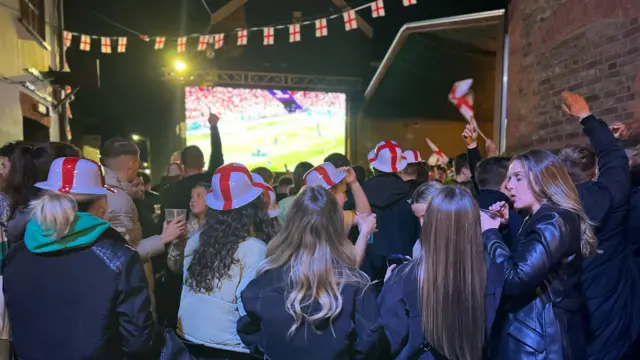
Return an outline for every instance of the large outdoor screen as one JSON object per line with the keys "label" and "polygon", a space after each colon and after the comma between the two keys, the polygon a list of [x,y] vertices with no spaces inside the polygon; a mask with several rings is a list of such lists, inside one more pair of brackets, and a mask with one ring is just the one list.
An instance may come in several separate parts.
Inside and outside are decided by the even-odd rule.
{"label": "large outdoor screen", "polygon": [[296,164],[302,161],[308,161],[315,165],[320,164],[327,155],[334,152],[345,153],[346,94],[340,93],[232,88],[226,87],[186,87],[186,112],[187,144],[200,146],[207,160],[210,153],[210,129],[206,116],[208,107],[220,117],[218,127],[220,132],[225,162],[238,162],[250,167],[265,166],[274,171],[293,170]]}

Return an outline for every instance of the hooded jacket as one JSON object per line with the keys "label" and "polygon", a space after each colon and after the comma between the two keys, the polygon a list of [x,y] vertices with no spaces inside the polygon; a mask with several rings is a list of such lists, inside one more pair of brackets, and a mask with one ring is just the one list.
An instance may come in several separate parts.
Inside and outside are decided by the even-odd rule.
{"label": "hooded jacket", "polygon": [[412,194],[412,188],[410,183],[403,181],[397,174],[383,174],[372,177],[364,184],[363,188],[374,214],[376,214],[377,230],[373,235],[368,246],[361,269],[370,276],[371,280],[383,280],[387,267],[386,262],[387,257],[397,254],[411,256],[413,247],[420,231],[420,223],[411,210],[410,201]]}
{"label": "hooded jacket", "polygon": [[78,359],[120,359],[128,355],[143,353],[150,349],[154,331],[148,290],[142,264],[136,251],[129,247],[117,231],[110,228],[108,223],[87,213],[78,213],[69,230],[64,236],[57,238],[54,232],[40,227],[34,219],[30,220],[25,231],[25,239],[9,251],[6,260],[4,290],[12,333],[12,340],[17,359],[38,359],[59,360]]}

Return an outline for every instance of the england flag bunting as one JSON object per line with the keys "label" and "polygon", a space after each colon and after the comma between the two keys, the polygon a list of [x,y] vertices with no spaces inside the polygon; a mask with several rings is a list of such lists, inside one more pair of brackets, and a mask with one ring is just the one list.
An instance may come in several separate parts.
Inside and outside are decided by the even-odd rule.
{"label": "england flag bunting", "polygon": [[295,42],[299,42],[301,38],[300,35],[300,24],[290,24],[289,27],[289,42],[291,43]]}
{"label": "england flag bunting", "polygon": [[108,54],[112,53],[111,40],[111,38],[107,37],[102,37],[101,40],[101,52],[107,54]]}
{"label": "england flag bunting", "polygon": [[125,37],[119,37],[118,40],[118,45],[117,52],[120,53],[124,53],[126,50],[127,42],[127,38]]}
{"label": "england flag bunting", "polygon": [[350,10],[343,13],[344,24],[345,26],[345,30],[348,31],[355,29],[358,27],[357,23],[356,14],[355,10]]}
{"label": "england flag bunting", "polygon": [[242,46],[247,45],[247,42],[248,32],[246,29],[242,29],[237,31],[237,44],[238,46]]}
{"label": "england flag bunting", "polygon": [[385,10],[383,0],[377,0],[372,3],[371,2],[372,17],[374,18],[381,17],[385,16]]}
{"label": "england flag bunting", "polygon": [[319,19],[315,20],[315,31],[316,37],[322,37],[327,36],[328,32],[327,25],[327,19],[325,18],[321,18],[323,19]]}
{"label": "england flag bunting", "polygon": [[214,42],[214,47],[216,50],[221,48],[223,46],[224,42],[224,33],[218,33],[220,34],[216,34],[213,36]]}
{"label": "england flag bunting", "polygon": [[166,41],[166,37],[156,37],[154,48],[156,50],[158,50],[163,49]]}
{"label": "england flag bunting", "polygon": [[207,35],[200,35],[199,38],[197,49],[197,51],[204,51],[206,48],[209,42],[209,36]]}
{"label": "england flag bunting", "polygon": [[[372,18],[377,18],[386,16],[384,0],[374,0],[352,9],[347,8],[342,14],[345,31],[350,31],[358,28],[358,11],[370,8]],[[91,39],[100,39],[101,52],[107,54],[112,53],[111,44],[111,39],[116,39],[115,37],[105,37],[75,33],[75,32],[63,31],[63,45],[65,49],[70,46],[74,36],[80,36],[79,50],[84,51],[91,51]],[[318,18],[312,21],[306,21],[302,24],[298,23],[288,25],[290,43],[301,42],[301,25],[315,23],[315,37],[326,37],[328,33],[328,18]],[[263,30],[263,45],[267,46],[275,44],[275,27],[269,27],[235,30],[238,47],[247,45],[249,32]],[[198,38],[197,51],[205,51],[209,44],[213,44],[216,50],[221,48],[224,43],[224,33],[210,35],[206,34],[190,35]],[[164,50],[167,38],[163,36],[156,36],[154,43],[154,50]],[[187,36],[177,38],[177,53],[186,52]],[[117,53],[125,53],[127,45],[127,37],[118,37]],[[404,7],[417,5],[418,0],[401,0]],[[139,38],[146,42],[150,42],[151,36],[138,34]],[[337,14],[329,17],[329,19],[341,16]],[[279,30],[284,26],[278,26]]]}

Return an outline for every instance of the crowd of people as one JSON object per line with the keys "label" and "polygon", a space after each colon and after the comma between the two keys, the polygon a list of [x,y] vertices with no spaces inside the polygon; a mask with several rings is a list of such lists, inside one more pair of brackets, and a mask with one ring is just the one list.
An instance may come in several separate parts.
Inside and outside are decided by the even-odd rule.
{"label": "crowd of people", "polygon": [[0,148],[0,234],[4,304],[0,327],[0,359],[152,359],[175,360],[248,359],[448,359],[453,360],[512,359],[638,359],[640,327],[640,239],[636,233],[640,209],[640,146],[629,159],[619,142],[630,130],[623,124],[608,125],[594,116],[582,96],[563,92],[564,111],[581,125],[591,145],[568,145],[556,151],[534,149],[510,157],[496,153],[491,142],[484,160],[479,148],[477,125],[471,120],[461,135],[467,151],[448,163],[428,165],[417,150],[403,149],[393,140],[380,141],[367,157],[373,173],[361,166],[353,166],[344,154],[330,154],[322,164],[299,163],[291,174],[275,174],[265,168],[247,169],[242,163],[224,163],[216,114],[209,117],[212,153],[207,171],[203,152],[194,145],[182,149],[179,163],[170,164],[161,183],[152,189],[149,176],[139,173],[139,150],[134,142],[119,137],[106,141],[101,150],[101,164],[82,158],[78,149],[63,143],[39,144],[11,143]]}
{"label": "crowd of people", "polygon": [[[207,121],[202,106],[207,105],[213,106],[217,115],[223,119],[244,120],[287,115],[287,110],[284,105],[267,91],[262,89],[252,89],[217,87],[186,87],[186,118],[189,123],[198,122],[204,126]],[[346,94],[305,91],[288,91],[302,108],[329,110],[339,113],[344,113],[346,106]]]}

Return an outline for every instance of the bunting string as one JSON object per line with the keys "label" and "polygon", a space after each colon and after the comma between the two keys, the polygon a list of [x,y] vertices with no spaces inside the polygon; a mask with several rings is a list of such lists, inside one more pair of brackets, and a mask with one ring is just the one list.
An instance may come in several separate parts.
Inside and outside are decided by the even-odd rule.
{"label": "bunting string", "polygon": [[[197,51],[205,51],[211,44],[215,50],[220,49],[224,44],[226,35],[236,42],[237,46],[244,46],[248,44],[250,34],[261,34],[263,46],[270,46],[276,43],[275,29],[288,29],[288,35],[289,43],[301,42],[301,27],[307,25],[314,25],[316,38],[328,36],[328,20],[342,18],[345,32],[358,29],[357,12],[368,9],[374,19],[386,16],[384,0],[375,0],[357,7],[346,9],[339,13],[291,24],[254,27],[243,29],[237,29],[230,33],[204,34],[197,33],[180,36],[151,36],[140,33],[120,25],[119,27],[135,35],[135,37],[145,42],[153,42],[155,50],[163,50],[168,41],[176,45],[176,51],[180,53],[185,52],[188,46],[195,46]],[[101,53],[108,54],[113,54],[112,44],[116,45],[115,53],[125,53],[130,37],[122,36],[110,36],[92,35],[70,31],[64,31],[64,45],[65,49],[70,46],[74,37],[80,37],[79,49],[83,51],[92,51],[92,40],[99,40]],[[404,7],[416,5],[418,0],[385,0],[401,2]]]}

